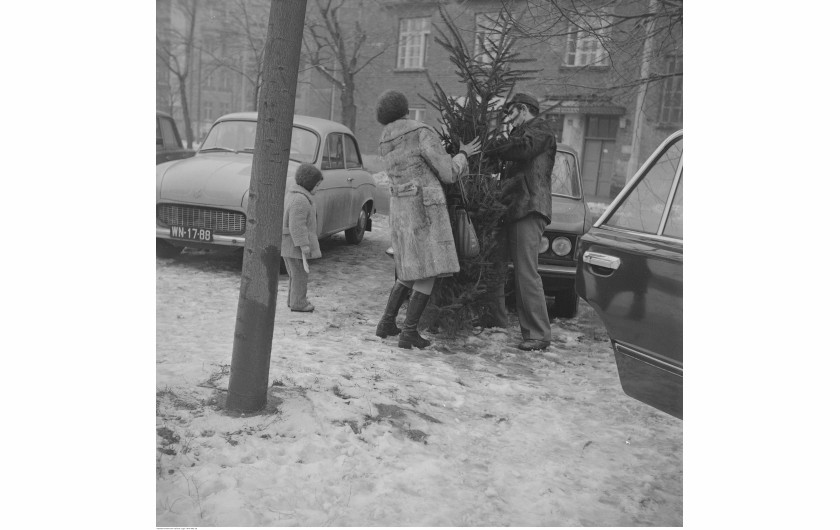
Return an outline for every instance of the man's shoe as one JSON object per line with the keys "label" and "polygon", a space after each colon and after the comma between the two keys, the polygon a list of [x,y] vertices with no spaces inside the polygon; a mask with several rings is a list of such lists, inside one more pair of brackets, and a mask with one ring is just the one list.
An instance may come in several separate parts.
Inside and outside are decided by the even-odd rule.
{"label": "man's shoe", "polygon": [[518,345],[518,349],[526,351],[543,350],[549,347],[550,343],[549,341],[546,341],[534,339],[529,339],[522,342]]}
{"label": "man's shoe", "polygon": [[291,308],[291,311],[298,312],[313,312],[314,310],[314,306],[310,303],[307,304],[307,305],[302,308],[296,309],[298,308]]}

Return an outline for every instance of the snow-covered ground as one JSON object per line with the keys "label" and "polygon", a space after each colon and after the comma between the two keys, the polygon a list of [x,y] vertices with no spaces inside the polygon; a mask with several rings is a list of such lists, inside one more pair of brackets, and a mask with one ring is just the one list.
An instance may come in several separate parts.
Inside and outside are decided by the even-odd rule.
{"label": "snow-covered ground", "polygon": [[526,353],[515,349],[520,336],[515,314],[507,331],[474,329],[452,339],[426,334],[434,343],[428,350],[401,350],[394,339],[379,340],[373,333],[393,281],[393,265],[384,252],[390,243],[387,216],[374,215],[373,229],[359,246],[347,245],[338,234],[322,244],[323,258],[313,261],[309,297],[317,309],[312,314],[292,313],[285,306],[287,280],[281,279],[274,333],[268,407],[258,414],[238,415],[224,411],[241,274],[234,256],[193,251],[174,259],[157,259],[157,526],[568,526],[683,525],[683,461],[682,422],[627,397],[621,389],[606,333],[595,312],[583,302],[578,318],[552,320],[553,344],[546,352]]}

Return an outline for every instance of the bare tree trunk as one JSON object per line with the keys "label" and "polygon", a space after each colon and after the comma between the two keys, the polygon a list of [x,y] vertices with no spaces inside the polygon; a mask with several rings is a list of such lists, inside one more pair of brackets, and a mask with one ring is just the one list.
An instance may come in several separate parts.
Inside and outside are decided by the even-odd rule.
{"label": "bare tree trunk", "polygon": [[179,88],[181,103],[184,125],[187,145],[185,146],[189,149],[193,149],[193,134],[192,125],[189,113],[188,95],[187,92],[186,76],[178,76],[179,82]]}
{"label": "bare tree trunk", "polygon": [[282,258],[280,254],[286,178],[289,159],[297,78],[306,7],[306,0],[271,0],[263,81],[260,93],[256,139],[247,213],[246,241],[226,409],[238,411],[255,411],[264,407],[267,399],[268,379],[275,318],[278,280]]}
{"label": "bare tree trunk", "polygon": [[356,106],[354,100],[354,85],[353,81],[345,82],[345,84],[341,91],[342,117],[342,123],[350,129],[350,130],[355,132],[356,110]]}
{"label": "bare tree trunk", "polygon": [[258,75],[257,80],[254,84],[252,104],[253,104],[253,110],[257,111],[258,107],[259,96],[261,81]]}

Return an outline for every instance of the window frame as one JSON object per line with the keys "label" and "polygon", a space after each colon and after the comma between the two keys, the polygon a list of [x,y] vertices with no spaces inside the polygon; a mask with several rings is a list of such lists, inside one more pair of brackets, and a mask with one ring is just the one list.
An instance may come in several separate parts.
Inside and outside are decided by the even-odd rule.
{"label": "window frame", "polygon": [[[606,61],[609,56],[601,40],[607,36],[609,30],[600,29],[594,30],[600,35],[601,39],[590,33],[580,29],[570,21],[567,26],[566,46],[563,56],[563,66],[570,68],[597,67],[607,67]],[[582,21],[577,25],[591,27],[607,25],[611,23],[611,12],[603,15],[592,14],[584,15]],[[581,51],[588,44],[594,44],[595,50]],[[594,58],[590,61],[584,63],[582,58],[590,55],[594,53]],[[574,57],[570,63],[570,56]],[[570,51],[573,46],[575,51]]]}
{"label": "window frame", "polygon": [[[321,170],[341,170],[346,169],[346,165],[344,151],[344,142],[343,137],[344,133],[338,132],[330,132],[325,139],[325,147],[321,159]],[[341,145],[340,167],[333,167],[334,158],[337,162],[339,157],[333,157],[331,151],[332,145],[330,140],[334,137],[339,139],[336,145]],[[329,161],[329,167],[325,165],[325,161]]]}
{"label": "window frame", "polygon": [[[343,153],[344,161],[344,169],[362,169],[364,165],[358,145],[355,138],[351,135],[347,133],[343,133],[344,141],[344,149]],[[358,166],[351,167],[347,156],[348,152],[354,152],[358,161]]]}
{"label": "window frame", "polygon": [[678,131],[666,139],[648,159],[625,188],[619,194],[604,213],[592,227],[633,234],[664,241],[678,242],[682,243],[684,239],[673,236],[664,235],[664,228],[670,215],[676,191],[683,179],[683,171],[684,151],[681,155],[675,170],[666,201],[655,233],[642,231],[637,229],[613,226],[606,224],[621,207],[642,181],[646,178],[650,171],[660,160],[663,155],[678,142],[684,141],[682,131]]}
{"label": "window frame", "polygon": [[[431,32],[431,16],[424,16],[422,17],[406,17],[398,19],[398,35],[396,65],[396,70],[421,70],[426,69]],[[414,28],[410,28],[411,22],[424,21],[419,29]],[[419,54],[410,56],[406,53],[410,49],[417,49]],[[419,66],[415,65],[409,65],[410,59],[415,59],[413,58],[418,57]],[[413,38],[420,38],[420,44],[409,44],[409,40]],[[404,21],[406,24],[406,30],[402,29]]]}
{"label": "window frame", "polygon": [[[681,124],[683,111],[683,81],[681,76],[673,76],[664,80],[662,87],[659,121],[664,124]],[[673,54],[666,57],[666,73],[675,73],[679,64],[681,70],[683,58],[682,54]],[[679,95],[679,105],[668,105],[674,101],[677,92]],[[671,119],[676,111],[680,114],[680,120]],[[679,88],[676,87],[678,82]]]}

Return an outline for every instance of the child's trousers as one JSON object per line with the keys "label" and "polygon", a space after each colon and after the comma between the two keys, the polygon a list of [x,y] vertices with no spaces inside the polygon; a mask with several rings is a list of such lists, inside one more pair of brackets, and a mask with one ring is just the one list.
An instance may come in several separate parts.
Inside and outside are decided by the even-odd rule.
{"label": "child's trousers", "polygon": [[307,299],[307,286],[309,274],[304,270],[302,259],[283,257],[289,278],[289,286],[288,291],[287,304],[291,309],[298,310],[304,309],[309,303]]}

